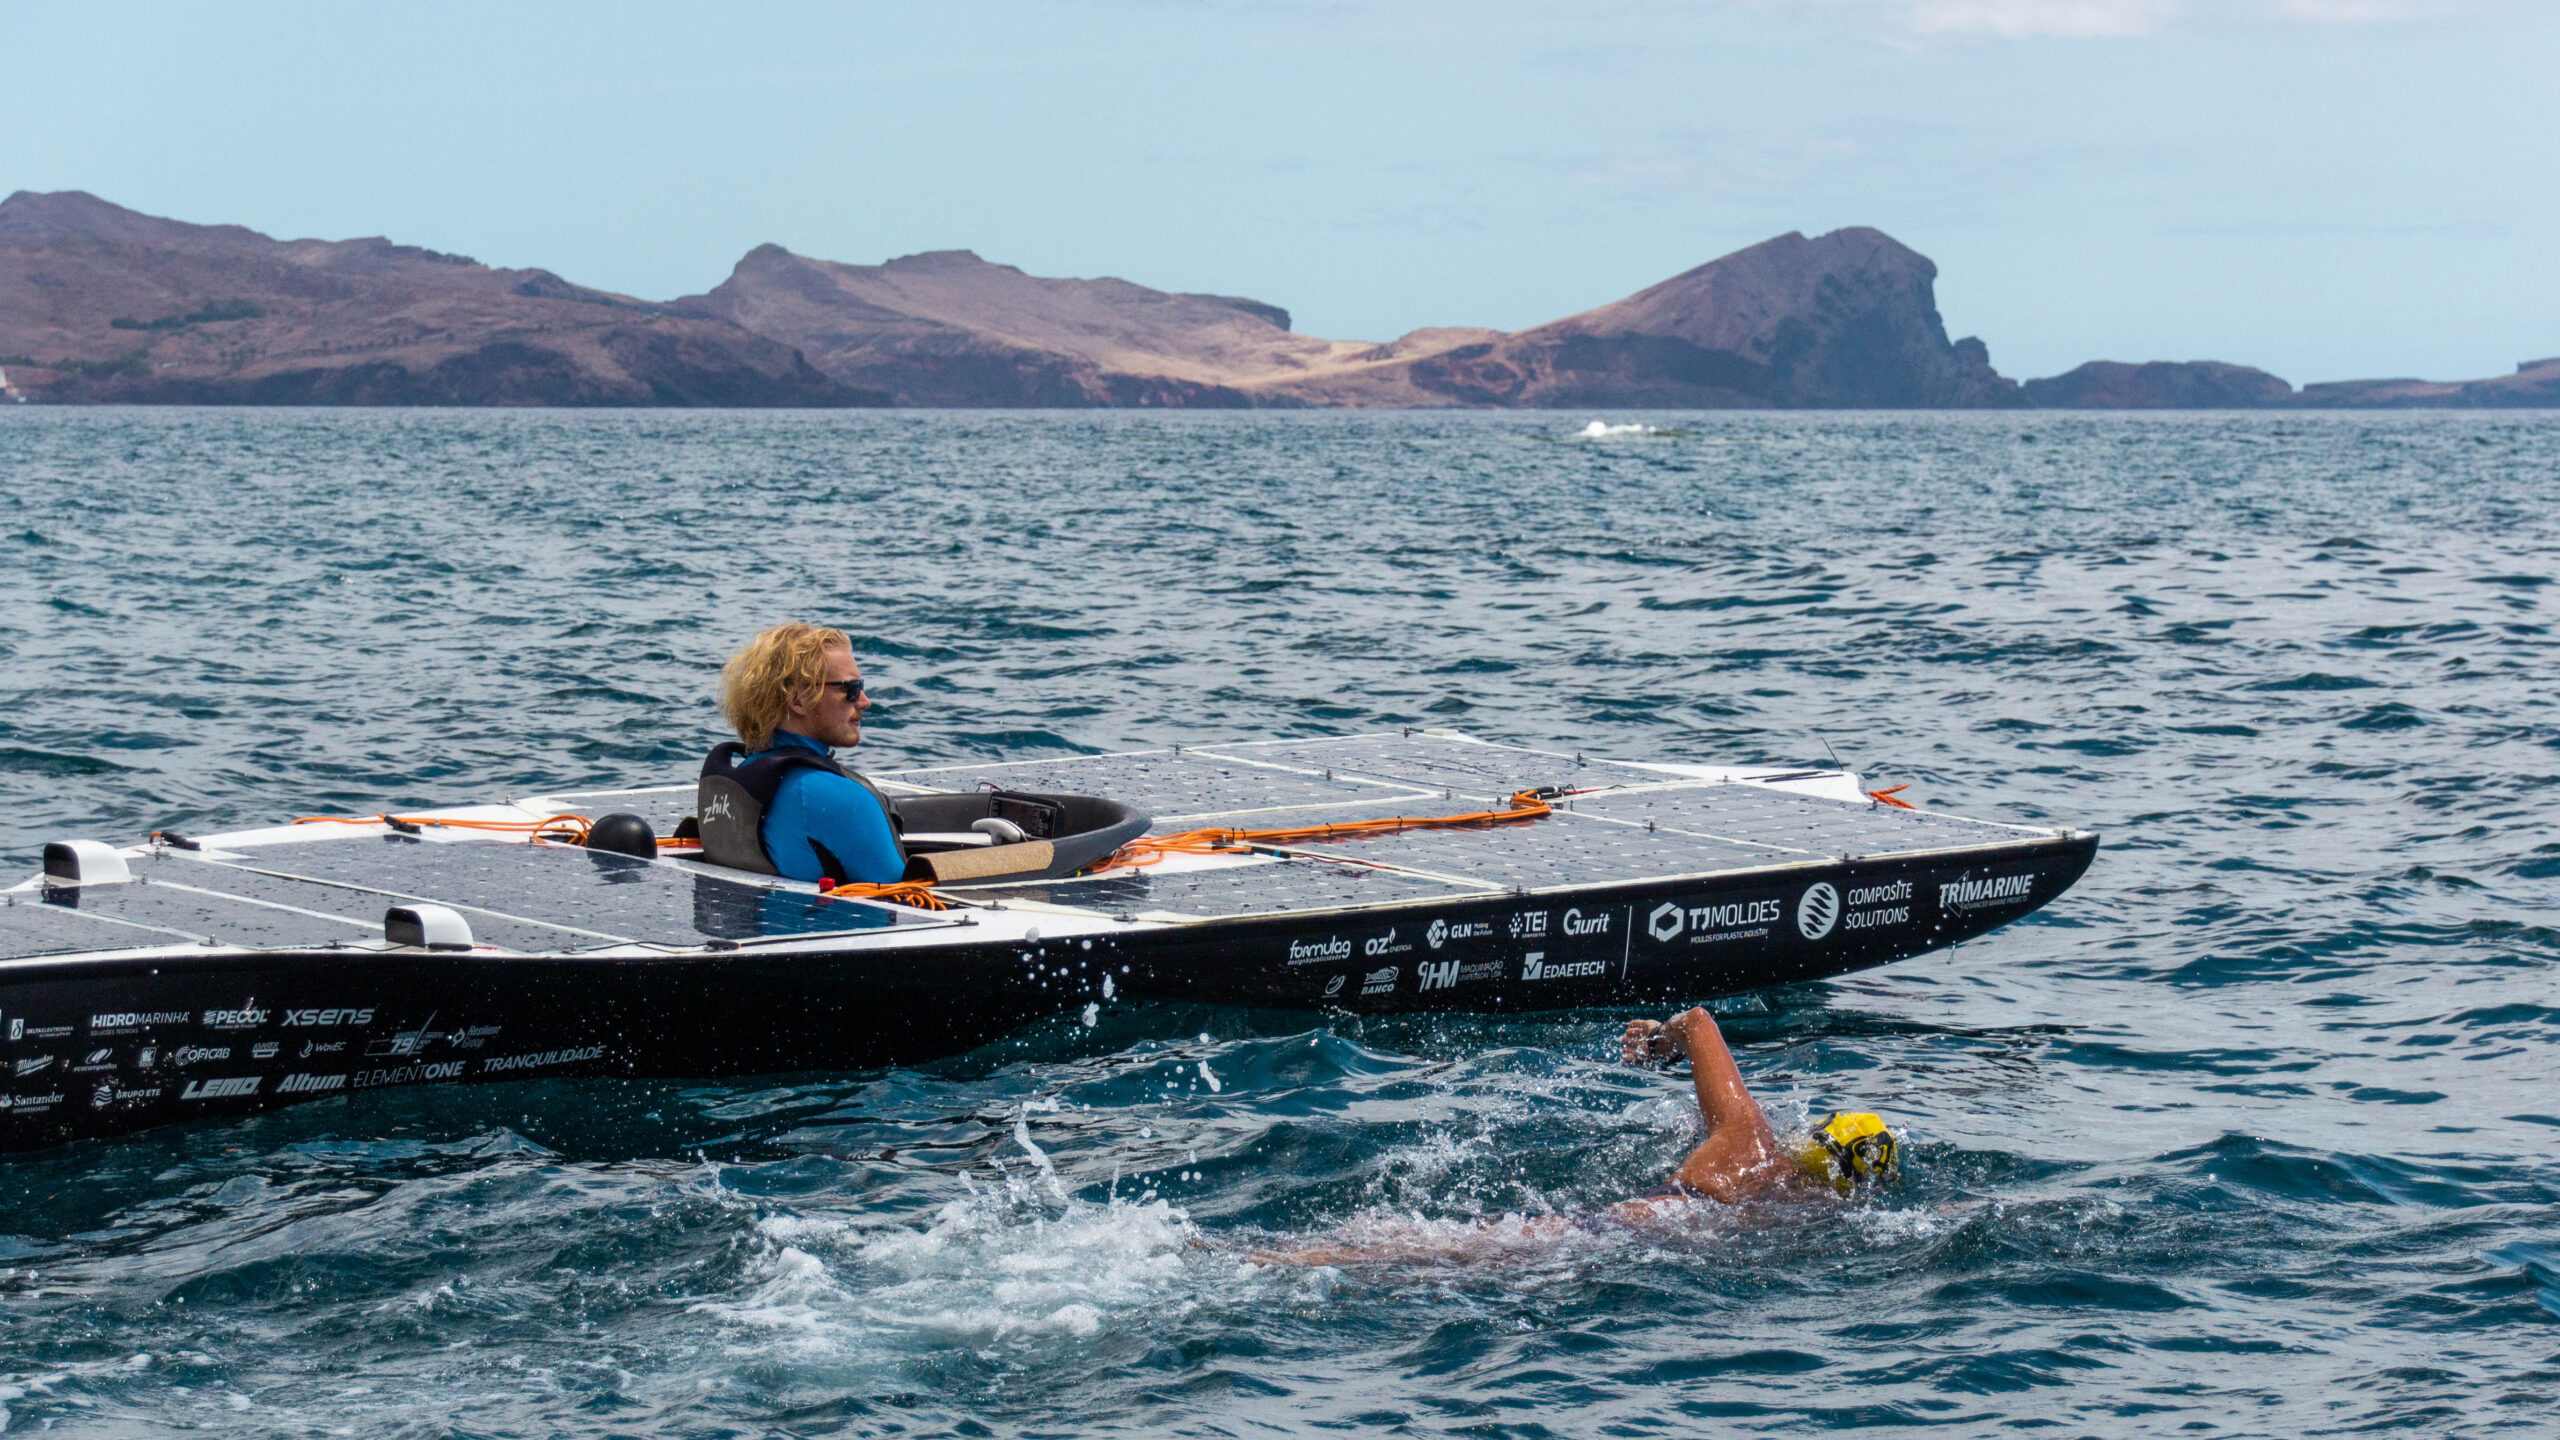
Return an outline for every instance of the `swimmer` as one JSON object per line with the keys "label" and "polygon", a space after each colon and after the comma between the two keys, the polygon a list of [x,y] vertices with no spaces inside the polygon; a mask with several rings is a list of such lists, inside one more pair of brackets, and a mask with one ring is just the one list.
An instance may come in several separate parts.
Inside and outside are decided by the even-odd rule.
{"label": "swimmer", "polygon": [[1488,1240],[1540,1239],[1572,1230],[1647,1225],[1675,1219],[1703,1201],[1732,1205],[1774,1196],[1839,1197],[1890,1178],[1898,1162],[1898,1141],[1874,1114],[1835,1114],[1792,1144],[1783,1141],[1745,1083],[1712,1015],[1695,1007],[1665,1021],[1631,1020],[1622,1037],[1621,1059],[1629,1065],[1652,1065],[1685,1055],[1691,1065],[1695,1096],[1707,1134],[1661,1187],[1588,1216],[1546,1216],[1504,1225],[1498,1235],[1481,1226],[1465,1237],[1438,1231],[1407,1243],[1327,1244],[1254,1254],[1257,1262],[1311,1265],[1475,1259]]}

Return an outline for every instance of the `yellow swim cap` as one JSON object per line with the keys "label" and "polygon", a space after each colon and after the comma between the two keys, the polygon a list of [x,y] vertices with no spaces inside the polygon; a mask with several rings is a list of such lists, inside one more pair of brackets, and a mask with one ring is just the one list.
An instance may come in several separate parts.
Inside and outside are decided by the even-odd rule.
{"label": "yellow swim cap", "polygon": [[1894,1174],[1898,1164],[1898,1140],[1877,1114],[1864,1112],[1836,1112],[1811,1131],[1796,1148],[1794,1162],[1809,1177],[1830,1185],[1843,1196],[1859,1185],[1878,1183]]}

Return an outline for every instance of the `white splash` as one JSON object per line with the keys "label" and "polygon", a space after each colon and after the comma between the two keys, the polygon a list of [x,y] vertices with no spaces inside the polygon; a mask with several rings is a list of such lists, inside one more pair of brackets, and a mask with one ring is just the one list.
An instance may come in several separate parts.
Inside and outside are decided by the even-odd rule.
{"label": "white splash", "polygon": [[1031,1139],[1026,1118],[1017,1117],[1012,1134],[1016,1143],[1033,1162],[1051,1198],[1062,1202],[1068,1197],[1049,1155]]}
{"label": "white splash", "polygon": [[1625,424],[1613,425],[1597,420],[1592,420],[1574,438],[1589,439],[1603,439],[1631,435],[1642,435],[1656,433],[1655,428],[1640,424]]}
{"label": "white splash", "polygon": [[760,1282],[735,1301],[703,1301],[688,1307],[690,1313],[706,1314],[776,1333],[787,1349],[823,1351],[840,1347],[847,1333],[840,1320],[854,1300],[820,1258],[795,1246],[786,1245],[759,1265]]}
{"label": "white splash", "polygon": [[1219,1077],[1211,1069],[1208,1063],[1205,1059],[1198,1063],[1198,1072],[1213,1094],[1222,1092],[1223,1087]]}
{"label": "white splash", "polygon": [[1229,1303],[1284,1286],[1304,1287],[1304,1274],[1269,1276],[1254,1268],[1201,1262],[1201,1242],[1183,1212],[1158,1199],[1027,1207],[1016,1197],[988,1192],[950,1201],[921,1219],[885,1223],[860,1211],[767,1216],[753,1227],[764,1253],[750,1263],[734,1295],[705,1298],[688,1308],[725,1325],[728,1351],[898,1367],[918,1351],[1001,1347],[1038,1356],[1132,1329],[1211,1301]]}

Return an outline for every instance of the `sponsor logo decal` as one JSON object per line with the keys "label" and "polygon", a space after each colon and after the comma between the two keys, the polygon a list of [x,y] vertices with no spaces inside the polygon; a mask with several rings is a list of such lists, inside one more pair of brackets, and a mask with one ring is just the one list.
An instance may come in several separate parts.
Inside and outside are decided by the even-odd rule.
{"label": "sponsor logo decal", "polygon": [[170,1055],[171,1064],[181,1067],[209,1060],[229,1060],[232,1048],[226,1046],[210,1047],[191,1045],[182,1045],[173,1050]]}
{"label": "sponsor logo decal", "polygon": [[1291,941],[1289,948],[1288,965],[1321,963],[1349,958],[1352,952],[1352,941],[1329,936],[1323,941]]}
{"label": "sponsor logo decal", "polygon": [[1330,998],[1339,994],[1346,984],[1348,977],[1344,974],[1336,974],[1329,981],[1323,993],[1325,998]]}
{"label": "sponsor logo decal", "polygon": [[1528,981],[1598,976],[1605,975],[1609,964],[1604,960],[1592,960],[1549,964],[1544,957],[1544,952],[1532,951],[1525,954],[1521,980]]}
{"label": "sponsor logo decal", "polygon": [[50,1067],[54,1062],[54,1057],[49,1055],[17,1059],[14,1071],[16,1076],[22,1077],[38,1073]]}
{"label": "sponsor logo decal", "polygon": [[416,1028],[397,1033],[387,1038],[370,1042],[364,1052],[367,1057],[397,1057],[414,1056],[434,1041],[444,1038],[444,1033],[429,1029],[436,1015],[432,1014]]}
{"label": "sponsor logo decal", "polygon": [[1364,945],[1364,955],[1373,958],[1389,954],[1408,952],[1413,948],[1410,942],[1400,944],[1396,943],[1397,930],[1392,927],[1385,935],[1368,940]]}
{"label": "sponsor logo decal", "polygon": [[1495,931],[1491,921],[1464,922],[1453,924],[1436,918],[1427,929],[1425,937],[1431,949],[1437,950],[1450,941],[1491,937]]}
{"label": "sponsor logo decal", "polygon": [[188,1023],[193,1017],[193,1011],[162,1011],[158,1012],[122,1012],[91,1015],[88,1020],[88,1029],[94,1033],[122,1032],[146,1027],[181,1025]]}
{"label": "sponsor logo decal", "polygon": [[13,1041],[21,1040],[25,1037],[26,1029],[26,1024],[23,1018],[13,1017],[8,1020],[8,1038]]}
{"label": "sponsor logo decal", "polygon": [[330,1092],[345,1088],[348,1078],[346,1074],[313,1075],[295,1072],[279,1082],[278,1093],[296,1093],[309,1094]]}
{"label": "sponsor logo decal", "polygon": [[460,1079],[466,1062],[456,1060],[358,1072],[352,1078],[352,1084],[360,1089],[409,1083]]}
{"label": "sponsor logo decal", "polygon": [[1363,980],[1362,995],[1374,995],[1392,992],[1395,988],[1401,967],[1387,966],[1367,973]]}
{"label": "sponsor logo decal", "polygon": [[183,1100],[202,1100],[246,1097],[258,1093],[264,1076],[242,1076],[213,1078],[189,1081],[182,1090],[179,1098]]}
{"label": "sponsor logo decal", "polygon": [[261,1060],[274,1058],[281,1048],[279,1042],[258,1042],[251,1047],[251,1058]]}
{"label": "sponsor logo decal", "polygon": [[1958,880],[1939,884],[1939,904],[1942,909],[1968,910],[2009,904],[2028,899],[2037,876],[2031,873]]}
{"label": "sponsor logo decal", "polygon": [[1597,911],[1588,915],[1576,908],[1567,910],[1562,918],[1563,933],[1568,936],[1605,935],[1609,932],[1613,912]]}
{"label": "sponsor logo decal", "polygon": [[157,1046],[145,1045],[138,1053],[136,1062],[137,1068],[147,1070],[155,1068],[159,1053]]}
{"label": "sponsor logo decal", "polygon": [[327,1042],[306,1040],[301,1046],[296,1058],[307,1059],[315,1055],[342,1053],[346,1048],[347,1042],[343,1040],[325,1041]]}
{"label": "sponsor logo decal", "polygon": [[103,1083],[96,1086],[89,1099],[92,1109],[103,1109],[113,1103],[117,1093],[112,1085]]}
{"label": "sponsor logo decal", "polygon": [[1435,918],[1427,928],[1425,937],[1429,948],[1436,950],[1441,949],[1447,938],[1448,927],[1445,920]]}
{"label": "sponsor logo decal", "polygon": [[1696,930],[1709,930],[1770,923],[1780,918],[1784,908],[1782,900],[1768,899],[1751,902],[1733,902],[1720,905],[1690,907],[1688,914],[1689,925]]}
{"label": "sponsor logo decal", "polygon": [[357,1008],[298,1009],[286,1011],[282,1024],[288,1027],[306,1027],[359,1026],[371,1024],[375,1013],[374,1007]]}
{"label": "sponsor logo decal", "polygon": [[38,1113],[61,1103],[65,1097],[60,1091],[42,1094],[0,1095],[0,1111],[15,1111],[21,1113]]}
{"label": "sponsor logo decal", "polygon": [[486,1059],[481,1062],[484,1074],[586,1062],[601,1059],[606,1049],[600,1044]]}
{"label": "sponsor logo decal", "polygon": [[252,996],[235,1009],[210,1009],[203,1012],[202,1023],[206,1028],[223,1029],[243,1029],[260,1027],[269,1021],[272,1011],[257,1007]]}
{"label": "sponsor logo decal", "polygon": [[451,1033],[447,1038],[450,1045],[454,1048],[472,1049],[481,1048],[490,1040],[499,1036],[502,1026],[472,1026]]}
{"label": "sponsor logo decal", "polygon": [[1831,933],[1840,916],[1840,895],[1830,882],[1818,882],[1803,893],[1796,907],[1796,922],[1800,933],[1808,940],[1820,941]]}
{"label": "sponsor logo decal", "polygon": [[1648,933],[1657,941],[1666,942],[1677,937],[1683,930],[1685,923],[1685,911],[1678,903],[1666,902],[1655,908],[1648,917]]}
{"label": "sponsor logo decal", "polygon": [[103,1047],[92,1050],[79,1064],[72,1067],[75,1072],[84,1072],[111,1069],[115,1068],[113,1058],[115,1053],[113,1047]]}
{"label": "sponsor logo decal", "polygon": [[1909,902],[1914,894],[1915,884],[1907,878],[1851,888],[1845,897],[1849,909],[1842,922],[1846,929],[1879,928],[1907,923],[1911,914]]}
{"label": "sponsor logo decal", "polygon": [[712,802],[703,812],[701,819],[705,822],[717,820],[736,821],[727,793],[718,793],[713,796]]}
{"label": "sponsor logo decal", "polygon": [[1426,961],[1417,967],[1418,990],[1452,989],[1459,984],[1494,979],[1502,969],[1499,961],[1464,963],[1454,958],[1441,961]]}
{"label": "sponsor logo decal", "polygon": [[68,1025],[53,1025],[51,1026],[28,1026],[24,1033],[24,1037],[30,1039],[58,1039],[71,1037],[75,1028]]}
{"label": "sponsor logo decal", "polygon": [[1781,919],[1786,909],[1784,900],[1774,898],[1685,907],[1670,901],[1657,906],[1647,917],[1647,932],[1656,942],[1669,943],[1687,932],[1693,945],[1722,940],[1753,938],[1767,934],[1765,927]]}
{"label": "sponsor logo decal", "polygon": [[1541,939],[1548,933],[1548,911],[1536,911],[1515,913],[1510,919],[1509,934],[1513,939]]}

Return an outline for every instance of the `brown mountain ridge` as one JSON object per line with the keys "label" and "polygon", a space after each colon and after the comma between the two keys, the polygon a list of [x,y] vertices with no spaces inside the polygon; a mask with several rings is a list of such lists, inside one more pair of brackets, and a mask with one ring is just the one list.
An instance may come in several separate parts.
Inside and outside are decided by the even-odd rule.
{"label": "brown mountain ridge", "polygon": [[382,239],[278,241],[238,226],[199,226],[142,215],[79,192],[15,194],[0,204],[0,350],[14,386],[44,400],[68,402],[432,405],[841,405],[889,403],[820,374],[789,346],[742,329],[569,283],[545,270],[507,270]]}
{"label": "brown mountain ridge", "polygon": [[279,241],[242,227],[196,225],[139,214],[81,192],[20,192],[0,203],[0,360],[12,397],[57,402],[457,405],[1522,408],[2280,408],[2560,405],[2560,360],[2529,362],[2513,376],[2473,382],[2359,381],[2295,387],[2263,371],[2215,362],[2094,363],[2022,386],[1997,374],[1980,339],[1949,340],[1934,301],[1935,265],[1877,229],[1783,235],[1720,258],[1609,304],[1520,332],[1433,326],[1382,344],[1299,335],[1287,311],[1252,299],[1159,291],[1118,279],[1043,279],[964,251],[938,251],[858,266],[759,245],[713,291],[660,304],[578,286],[544,269],[509,270],[381,239]]}

